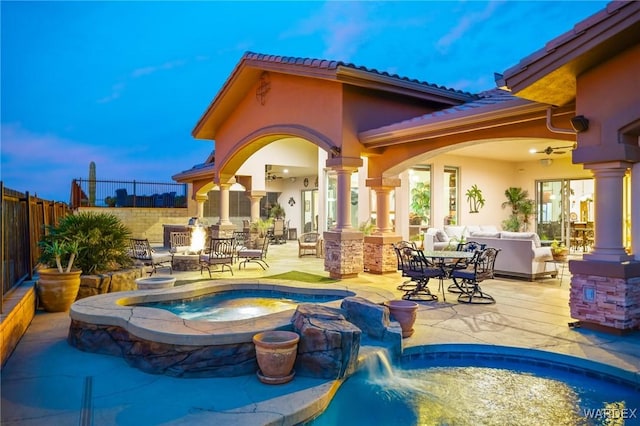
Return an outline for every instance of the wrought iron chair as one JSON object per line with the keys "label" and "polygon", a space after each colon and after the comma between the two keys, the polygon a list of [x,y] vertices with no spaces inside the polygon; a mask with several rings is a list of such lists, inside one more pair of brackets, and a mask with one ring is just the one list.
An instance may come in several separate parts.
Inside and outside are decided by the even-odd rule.
{"label": "wrought iron chair", "polygon": [[224,272],[226,266],[233,276],[232,266],[234,262],[235,250],[235,238],[210,238],[208,249],[206,252],[199,255],[199,260],[201,268],[201,275],[205,267],[208,271],[211,278],[211,266],[215,267],[220,266],[220,272]]}
{"label": "wrought iron chair", "polygon": [[397,286],[397,290],[406,291],[410,289],[414,289],[416,286],[416,284],[411,278],[404,270],[404,263],[400,253],[406,248],[417,251],[418,250],[416,244],[412,241],[406,241],[402,240],[392,245],[396,254],[397,260],[397,269],[402,273],[402,277],[406,277],[411,279],[405,281],[401,284]]}
{"label": "wrought iron chair", "polygon": [[463,303],[490,304],[495,303],[495,299],[487,293],[483,292],[479,284],[485,280],[494,278],[494,273],[495,261],[500,250],[498,249],[489,247],[475,253],[474,257],[465,269],[454,269],[451,275],[455,284],[459,289],[459,293],[458,302]]}
{"label": "wrought iron chair", "polygon": [[400,267],[404,276],[408,277],[411,281],[415,282],[415,287],[404,289],[405,293],[401,298],[405,300],[424,301],[434,301],[438,299],[437,295],[432,294],[427,286],[428,283],[431,278],[438,278],[442,276],[442,269],[431,264],[425,257],[422,251],[407,247],[401,249],[394,246],[401,266]]}
{"label": "wrought iron chair", "polygon": [[[458,244],[456,250],[461,251],[474,253],[486,249],[486,244],[473,241],[469,241]],[[453,271],[455,269],[463,269],[467,268],[474,258],[469,259],[459,259],[454,263],[447,268],[449,271]],[[454,283],[448,286],[448,291],[454,293],[460,293],[461,291],[460,287]],[[465,285],[462,282],[461,285]]]}
{"label": "wrought iron chair", "polygon": [[259,264],[264,271],[269,266],[265,260],[267,255],[268,247],[270,241],[269,238],[264,238],[263,244],[260,249],[250,249],[248,248],[238,251],[238,258],[243,258],[243,260],[239,263],[238,267],[239,271],[244,264],[246,270],[246,264],[250,262],[254,262]]}
{"label": "wrought iron chair", "polygon": [[236,260],[239,260],[239,252],[246,249],[250,248],[251,244],[250,231],[233,231],[233,237],[235,241],[235,252]]}
{"label": "wrought iron chair", "polygon": [[174,256],[177,254],[181,254],[186,252],[189,250],[191,243],[191,232],[171,232],[169,240],[170,246],[169,250],[171,255],[172,261],[172,268],[174,265]]}
{"label": "wrought iron chair", "polygon": [[171,253],[157,253],[151,246],[148,239],[136,239],[132,238],[130,241],[130,254],[131,258],[146,266],[150,266],[152,271],[148,272],[150,276],[157,271],[158,267],[168,267],[171,275],[172,273],[172,257]]}

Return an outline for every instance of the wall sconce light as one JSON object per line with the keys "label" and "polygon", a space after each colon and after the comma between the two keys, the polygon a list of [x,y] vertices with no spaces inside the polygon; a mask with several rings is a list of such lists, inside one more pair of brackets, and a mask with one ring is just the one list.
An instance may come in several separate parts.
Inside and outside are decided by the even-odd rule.
{"label": "wall sconce light", "polygon": [[572,118],[571,119],[571,124],[574,130],[578,133],[580,133],[588,130],[589,126],[589,120],[585,117],[583,115],[579,115]]}
{"label": "wall sconce light", "polygon": [[289,197],[291,198],[288,201],[288,203],[291,207],[295,205],[296,203],[293,197]]}

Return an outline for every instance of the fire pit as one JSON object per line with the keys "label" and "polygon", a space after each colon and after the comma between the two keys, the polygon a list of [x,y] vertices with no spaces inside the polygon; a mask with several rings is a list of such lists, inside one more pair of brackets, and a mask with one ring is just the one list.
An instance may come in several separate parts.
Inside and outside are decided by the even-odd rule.
{"label": "fire pit", "polygon": [[183,253],[179,254],[175,254],[173,257],[173,270],[180,271],[195,271],[200,269],[199,258],[199,254],[192,254]]}
{"label": "fire pit", "polygon": [[199,255],[204,248],[206,237],[206,230],[201,226],[192,226],[190,232],[172,233],[171,238],[171,248],[173,255],[172,264],[173,270],[180,271],[194,271],[200,269]]}

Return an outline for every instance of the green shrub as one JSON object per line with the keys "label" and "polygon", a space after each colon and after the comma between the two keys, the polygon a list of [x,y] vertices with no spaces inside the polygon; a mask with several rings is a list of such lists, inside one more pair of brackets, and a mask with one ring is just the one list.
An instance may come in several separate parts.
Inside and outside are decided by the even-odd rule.
{"label": "green shrub", "polygon": [[[132,261],[128,254],[129,246],[130,230],[114,215],[105,213],[87,212],[79,212],[81,213],[68,215],[61,219],[56,227],[51,226],[48,233],[43,239],[41,246],[56,241],[78,242],[78,252],[73,266],[82,270],[84,274],[95,274],[122,269],[131,266]],[[51,252],[44,250],[39,261],[48,264],[54,264],[55,260]]]}

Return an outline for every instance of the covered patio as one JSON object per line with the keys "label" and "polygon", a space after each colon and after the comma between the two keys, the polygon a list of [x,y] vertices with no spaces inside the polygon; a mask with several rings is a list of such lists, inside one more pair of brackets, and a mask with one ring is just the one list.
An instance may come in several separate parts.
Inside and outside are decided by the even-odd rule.
{"label": "covered patio", "polygon": [[[265,386],[254,376],[191,380],[146,374],[130,366],[120,357],[81,352],[65,343],[70,321],[68,314],[38,312],[28,330],[2,371],[3,405],[1,423],[39,425],[62,424],[84,424],[81,419],[92,418],[95,424],[136,424],[143,417],[147,423],[250,425],[278,422],[293,424],[310,415],[329,400],[336,388],[333,381],[297,377],[287,385]],[[563,355],[577,356],[576,367],[587,366],[592,362],[602,363],[610,370],[620,369],[640,378],[640,338],[637,334],[622,337],[581,328],[567,327],[571,320],[568,304],[570,277],[566,274],[561,283],[555,279],[533,282],[497,279],[482,284],[497,299],[494,305],[458,305],[453,296],[445,302],[420,303],[415,334],[404,340],[405,354],[450,350],[507,354],[529,349],[537,350],[550,362]],[[322,258],[297,258],[297,245],[291,241],[271,248],[268,256],[270,267],[265,272],[258,266],[234,270],[234,278],[255,278],[276,275],[294,270],[325,277]],[[368,285],[401,294],[395,287],[404,280],[397,272],[383,275],[363,273],[357,277],[340,282],[350,286]],[[207,278],[198,272],[173,272],[180,283]],[[159,405],[163,410],[149,410]],[[228,388],[241,391],[227,392]]]}

